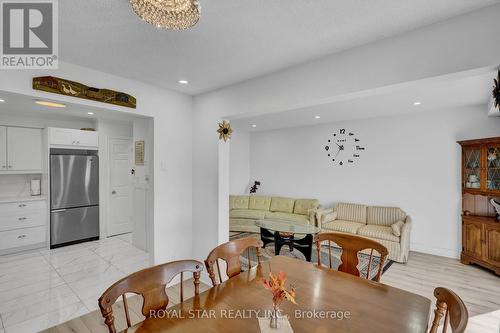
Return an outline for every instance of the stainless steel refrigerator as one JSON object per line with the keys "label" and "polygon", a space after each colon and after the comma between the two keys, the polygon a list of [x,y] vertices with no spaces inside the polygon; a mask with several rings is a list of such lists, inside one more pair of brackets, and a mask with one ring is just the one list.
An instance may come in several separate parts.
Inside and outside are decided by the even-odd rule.
{"label": "stainless steel refrigerator", "polygon": [[51,205],[50,234],[51,248],[92,240],[99,239],[99,161],[96,151],[58,149],[51,149],[50,160],[50,181],[51,185],[50,192]]}

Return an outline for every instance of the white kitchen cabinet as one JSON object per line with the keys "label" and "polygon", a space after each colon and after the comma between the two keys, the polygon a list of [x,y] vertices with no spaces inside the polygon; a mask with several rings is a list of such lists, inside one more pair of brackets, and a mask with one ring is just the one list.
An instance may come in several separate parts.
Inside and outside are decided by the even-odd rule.
{"label": "white kitchen cabinet", "polygon": [[47,212],[48,208],[46,199],[35,200],[29,197],[26,201],[0,202],[0,254],[6,254],[28,249],[45,247],[47,244]]}
{"label": "white kitchen cabinet", "polygon": [[24,249],[33,248],[38,248],[46,246],[46,226],[39,226],[37,227],[18,229],[0,232],[0,253],[11,253],[20,251]]}
{"label": "white kitchen cabinet", "polygon": [[42,170],[42,143],[43,134],[41,129],[14,127],[7,127],[7,171],[38,171]]}
{"label": "white kitchen cabinet", "polygon": [[3,171],[7,170],[7,128],[4,126],[0,126],[0,171]]}
{"label": "white kitchen cabinet", "polygon": [[32,173],[37,173],[42,171],[42,151],[43,133],[41,129],[30,128],[12,127],[0,126],[0,172],[11,173]]}
{"label": "white kitchen cabinet", "polygon": [[72,145],[74,141],[73,136],[74,138],[74,135],[72,131],[67,129],[61,128],[49,128],[49,144],[52,145],[59,145],[63,146],[68,145]]}
{"label": "white kitchen cabinet", "polygon": [[74,129],[58,128],[49,128],[49,143],[51,147],[55,147],[79,149],[98,148],[98,133],[93,131],[86,131]]}
{"label": "white kitchen cabinet", "polygon": [[98,147],[98,134],[97,132],[89,131],[85,131],[79,130],[77,133],[77,144],[81,146],[92,147]]}

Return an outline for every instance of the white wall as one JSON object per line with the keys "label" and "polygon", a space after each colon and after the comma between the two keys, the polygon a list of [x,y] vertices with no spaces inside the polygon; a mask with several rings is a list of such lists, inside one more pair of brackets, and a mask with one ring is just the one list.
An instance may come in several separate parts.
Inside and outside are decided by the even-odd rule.
{"label": "white wall", "polygon": [[219,120],[228,117],[284,111],[346,98],[393,87],[415,81],[498,65],[500,57],[500,43],[490,42],[498,38],[497,33],[500,28],[500,5],[496,5],[404,34],[326,57],[306,64],[234,85],[195,97],[193,127],[194,134],[193,171],[193,198],[194,254],[196,258],[204,258],[210,249],[226,239],[220,237],[219,229],[228,222],[226,216],[220,213],[219,207],[227,206],[227,202],[219,202],[218,198],[227,198],[229,193],[220,193],[219,180],[218,140],[215,131]]}
{"label": "white wall", "polygon": [[250,180],[250,133],[245,131],[237,131],[233,136],[230,142],[230,188],[229,190],[231,194],[248,194]]}
{"label": "white wall", "polygon": [[[154,260],[157,263],[192,257],[192,110],[192,97],[146,84],[138,81],[131,80],[71,64],[60,62],[59,69],[46,71],[28,70],[4,71],[0,74],[0,90],[54,100],[69,103],[91,106],[117,113],[123,112],[140,115],[154,117],[154,178],[157,185],[154,189],[154,210],[153,214],[154,226]],[[32,90],[32,78],[41,75],[51,75],[85,83],[97,87],[108,88],[129,93],[137,98],[137,109],[133,109]]]}
{"label": "white wall", "polygon": [[[323,205],[330,206],[336,202],[351,202],[378,205],[398,206],[411,215],[414,221],[411,240],[411,250],[446,256],[457,257],[461,248],[460,233],[461,192],[460,185],[460,149],[457,140],[498,136],[500,132],[500,117],[487,118],[486,105],[453,110],[442,110],[411,115],[342,122],[304,127],[251,133],[251,177],[262,180],[261,194],[277,195],[319,199]],[[324,148],[332,133],[338,132],[339,127],[354,132],[366,149],[355,164],[340,166],[332,163]]]}

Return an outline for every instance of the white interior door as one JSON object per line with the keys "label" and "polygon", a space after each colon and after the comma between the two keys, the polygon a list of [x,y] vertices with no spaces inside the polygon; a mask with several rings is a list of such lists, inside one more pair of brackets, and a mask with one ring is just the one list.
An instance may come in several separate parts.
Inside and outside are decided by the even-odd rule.
{"label": "white interior door", "polygon": [[6,127],[2,126],[0,126],[0,171],[6,171],[7,169],[7,136]]}
{"label": "white interior door", "polygon": [[110,192],[109,199],[108,222],[108,236],[112,236],[129,232],[132,232],[131,189],[131,181],[132,143],[132,139],[122,139],[110,138],[109,143],[109,188]]}

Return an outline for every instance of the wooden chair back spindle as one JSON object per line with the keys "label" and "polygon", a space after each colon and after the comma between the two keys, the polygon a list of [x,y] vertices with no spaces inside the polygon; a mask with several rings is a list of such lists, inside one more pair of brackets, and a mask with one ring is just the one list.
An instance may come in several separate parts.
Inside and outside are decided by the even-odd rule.
{"label": "wooden chair back spindle", "polygon": [[[247,251],[247,256],[249,267],[250,265],[250,248],[253,247],[256,249],[258,265],[260,263],[261,249],[263,246],[263,242],[259,239],[252,237],[245,237],[247,238],[236,239],[220,245],[212,250],[205,261],[206,268],[213,285],[214,286],[223,282],[221,271],[219,263],[219,259],[223,260],[226,264],[226,274],[228,279],[241,273],[241,266],[240,257],[244,251]],[[218,282],[214,270],[214,264],[216,267],[219,279]]]}
{"label": "wooden chair back spindle", "polygon": [[388,255],[388,251],[386,247],[379,243],[370,239],[353,235],[338,233],[321,233],[316,236],[317,263],[321,267],[321,243],[328,240],[329,263],[329,267],[332,268],[331,242],[335,243],[342,248],[341,263],[337,270],[360,277],[360,273],[357,267],[359,263],[358,257],[358,253],[365,250],[371,250],[366,278],[368,279],[370,275],[370,268],[372,263],[374,250],[380,254],[380,263],[378,269],[377,275],[375,279],[378,283],[380,280],[385,261]]}
{"label": "wooden chair back spindle", "polygon": [[450,325],[453,333],[461,333],[465,332],[468,320],[468,312],[465,305],[458,295],[457,295],[452,291],[445,288],[439,287],[434,290],[434,295],[436,298],[436,306],[434,319],[429,333],[437,333],[441,319],[445,315],[442,332],[446,333],[448,325]]}
{"label": "wooden chair back spindle", "polygon": [[171,282],[174,277],[180,274],[181,277],[180,296],[182,302],[183,298],[183,272],[189,272],[193,274],[195,290],[195,295],[199,294],[200,274],[203,269],[203,263],[193,260],[183,260],[155,266],[133,273],[128,276],[123,278],[115,283],[105,291],[99,299],[98,302],[102,315],[110,333],[116,333],[112,305],[121,297],[123,301],[127,327],[132,327],[126,294],[131,293],[143,296],[143,301],[142,314],[148,319],[154,310],[164,310],[170,302],[165,290],[167,284]]}
{"label": "wooden chair back spindle", "polygon": [[125,292],[122,296],[124,307],[125,316],[126,316],[127,327],[131,327],[131,323],[130,316],[128,308],[128,304],[126,295]]}

